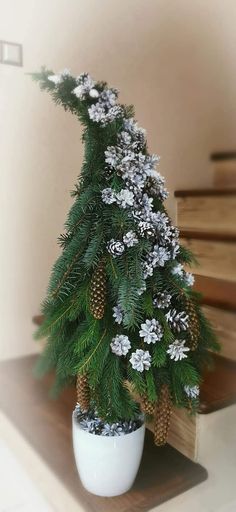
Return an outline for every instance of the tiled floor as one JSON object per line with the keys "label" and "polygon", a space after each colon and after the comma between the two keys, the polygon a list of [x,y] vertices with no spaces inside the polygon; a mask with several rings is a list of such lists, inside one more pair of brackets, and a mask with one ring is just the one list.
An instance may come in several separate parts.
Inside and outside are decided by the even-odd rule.
{"label": "tiled floor", "polygon": [[[83,510],[63,486],[56,478],[45,464],[20,435],[14,426],[0,413],[0,512],[66,512],[84,512]],[[236,437],[235,433],[236,417],[236,406],[232,406],[223,410],[202,417],[201,428],[201,439],[199,457],[200,461],[207,469],[209,473],[208,480],[185,493],[152,510],[152,512],[199,512],[236,512]]]}

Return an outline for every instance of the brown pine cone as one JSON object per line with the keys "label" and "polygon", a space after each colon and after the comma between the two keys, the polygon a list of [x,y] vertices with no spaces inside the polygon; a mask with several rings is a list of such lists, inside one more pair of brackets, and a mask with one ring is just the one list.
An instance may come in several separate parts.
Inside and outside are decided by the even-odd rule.
{"label": "brown pine cone", "polygon": [[143,395],[140,400],[140,402],[141,410],[146,414],[153,415],[155,411],[156,405],[155,403],[148,400],[147,396]]}
{"label": "brown pine cone", "polygon": [[154,441],[157,446],[163,446],[167,441],[170,423],[170,420],[172,408],[172,404],[168,385],[164,384],[161,389],[160,397],[156,405],[154,425]]}
{"label": "brown pine cone", "polygon": [[103,318],[105,309],[106,297],[106,279],[105,266],[104,261],[101,261],[97,267],[94,272],[91,280],[90,291],[90,310],[95,319],[99,319]]}
{"label": "brown pine cone", "polygon": [[200,332],[198,318],[196,311],[196,307],[194,303],[189,297],[186,301],[186,305],[185,307],[186,311],[189,316],[189,328],[190,344],[190,348],[192,351],[196,350],[198,343],[199,336]]}
{"label": "brown pine cone", "polygon": [[88,383],[87,376],[85,375],[78,375],[77,378],[76,388],[77,396],[77,402],[80,406],[83,411],[85,411],[89,409],[90,403],[90,391]]}

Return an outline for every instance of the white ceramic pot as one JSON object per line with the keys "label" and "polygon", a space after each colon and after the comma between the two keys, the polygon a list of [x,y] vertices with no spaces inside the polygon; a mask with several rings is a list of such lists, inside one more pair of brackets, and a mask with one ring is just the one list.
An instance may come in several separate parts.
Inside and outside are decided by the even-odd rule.
{"label": "white ceramic pot", "polygon": [[81,429],[73,414],[72,420],[73,426],[73,445],[77,469],[83,485],[89,492],[101,496],[110,497],[119,495],[128,491],[132,486],[138,471],[143,450],[145,427],[144,423],[140,428],[133,432],[120,436],[109,437],[96,435],[91,434]]}

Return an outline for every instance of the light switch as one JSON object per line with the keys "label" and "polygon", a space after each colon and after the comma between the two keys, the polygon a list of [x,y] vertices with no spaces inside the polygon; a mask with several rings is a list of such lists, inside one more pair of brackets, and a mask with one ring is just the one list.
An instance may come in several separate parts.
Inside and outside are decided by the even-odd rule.
{"label": "light switch", "polygon": [[0,41],[0,62],[4,64],[8,64],[12,65],[21,66],[23,65],[22,52],[22,46],[21,44],[4,41]]}

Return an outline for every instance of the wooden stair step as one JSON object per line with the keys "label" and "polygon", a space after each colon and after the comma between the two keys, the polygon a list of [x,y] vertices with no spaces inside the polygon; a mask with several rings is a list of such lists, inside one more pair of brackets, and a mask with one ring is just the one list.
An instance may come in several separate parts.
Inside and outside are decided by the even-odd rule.
{"label": "wooden stair step", "polygon": [[236,190],[224,190],[220,190],[202,191],[183,191],[176,192],[177,214],[177,224],[180,229],[198,230],[205,231],[209,231],[213,233],[232,234],[236,235]]}
{"label": "wooden stair step", "polygon": [[206,414],[219,410],[235,403],[236,403],[236,363],[218,355],[214,355],[214,362],[215,366],[214,371],[208,372],[205,376],[201,389],[200,398],[200,406],[199,413]]}
{"label": "wooden stair step", "polygon": [[209,321],[212,325],[216,333],[218,338],[221,345],[221,350],[220,355],[236,362],[236,311],[229,311],[225,309],[220,308],[207,305],[203,305],[203,311]]}
{"label": "wooden stair step", "polygon": [[199,275],[230,281],[236,282],[236,243],[230,238],[224,240],[220,239],[216,240],[209,237],[209,233],[206,238],[201,233],[197,233],[197,236],[192,232],[185,231],[181,233],[181,238],[180,240],[181,244],[192,251],[198,261],[198,266],[193,269]]}
{"label": "wooden stair step", "polygon": [[231,188],[236,187],[236,151],[228,151],[226,152],[218,152],[212,153],[211,157],[211,161],[213,168],[214,174],[213,172],[214,180],[213,182],[215,187],[220,188],[225,187],[229,187]]}
{"label": "wooden stair step", "polygon": [[205,276],[197,275],[195,273],[195,279],[194,290],[195,290],[203,295],[202,300],[203,303],[212,306],[226,309],[230,311],[236,311],[236,283],[216,278]]}
{"label": "wooden stair step", "polygon": [[32,369],[35,363],[35,357],[32,356],[0,363],[0,404],[1,408],[45,462],[78,502],[78,506],[87,512],[133,512],[138,510],[145,512],[174,497],[206,479],[208,474],[203,467],[192,462],[168,445],[162,448],[155,447],[150,431],[146,433],[143,458],[137,478],[133,487],[128,493],[114,498],[103,498],[90,494],[82,487],[76,471],[72,449],[71,432],[71,416],[75,401],[75,393],[73,388],[68,388],[57,401],[48,399],[48,393],[52,380],[52,376],[48,376],[41,381],[37,381],[33,378]]}

